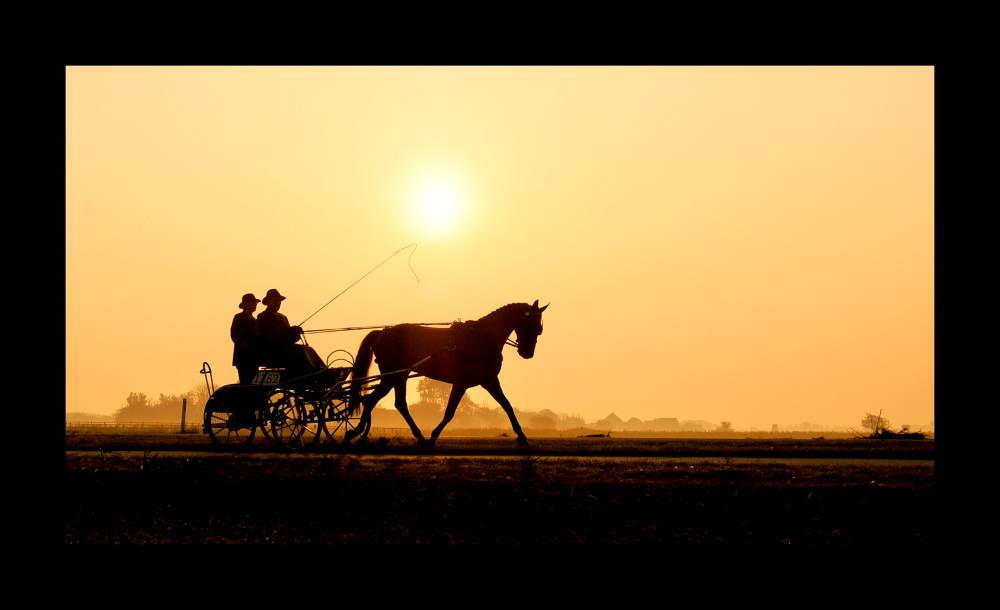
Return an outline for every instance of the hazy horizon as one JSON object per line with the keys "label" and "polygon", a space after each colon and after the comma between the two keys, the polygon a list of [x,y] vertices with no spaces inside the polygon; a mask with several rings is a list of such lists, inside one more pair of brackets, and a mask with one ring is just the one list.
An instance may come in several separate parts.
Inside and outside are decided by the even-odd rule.
{"label": "hazy horizon", "polygon": [[[803,421],[790,424],[776,423],[779,432],[798,431],[802,432],[811,431],[820,431],[841,432],[854,431],[861,432],[865,430],[864,426],[860,423],[852,425],[826,424]],[[729,420],[712,421],[683,418],[673,418],[678,420],[678,426],[685,426],[694,423],[703,425],[703,430],[707,432],[716,431],[723,421]],[[934,419],[928,422],[914,423],[903,422],[899,423],[889,420],[890,426],[893,430],[899,430],[903,424],[910,427],[911,431],[933,431],[935,427]],[[67,418],[67,421],[94,422],[106,421],[104,418],[112,418],[113,414],[103,414],[87,412],[67,411],[67,415],[81,415],[85,417],[74,419]],[[771,432],[771,426],[762,427],[754,426],[749,426],[745,428],[733,427],[732,432]],[[586,421],[584,425],[588,427],[593,427],[611,415],[618,415],[613,413],[605,417]],[[396,412],[393,406],[380,403],[375,409],[381,408],[392,412]],[[648,428],[637,428],[633,426],[622,429],[633,431],[644,431]],[[627,416],[619,416],[627,425],[631,418]],[[528,429],[534,427],[524,422],[520,422],[523,428]],[[195,422],[201,415],[196,413]],[[501,427],[509,428],[509,424]],[[192,421],[189,415],[188,422]],[[555,426],[561,428],[565,426]]]}
{"label": "hazy horizon", "polygon": [[[608,416],[732,422],[734,429],[812,422],[825,426],[857,426],[866,413],[882,413],[894,424],[925,425],[934,418],[934,67],[81,67],[66,69],[66,410],[110,415],[133,393],[177,395],[202,383],[201,362],[210,362],[217,386],[237,381],[228,329],[242,294],[277,288],[287,299],[280,310],[297,325],[396,250],[415,242],[410,271],[405,250],[309,320],[305,329],[477,319],[510,302],[549,303],[534,359],[524,360],[508,347],[499,381],[517,409],[579,414],[590,422]],[[366,330],[306,336],[322,357],[340,348],[354,353]],[[496,404],[480,387],[471,398]],[[419,400],[412,381],[407,400]]]}

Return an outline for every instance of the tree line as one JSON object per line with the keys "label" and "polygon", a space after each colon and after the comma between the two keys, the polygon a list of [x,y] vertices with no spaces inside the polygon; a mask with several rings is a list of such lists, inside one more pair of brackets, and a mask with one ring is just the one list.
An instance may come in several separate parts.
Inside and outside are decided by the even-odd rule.
{"label": "tree line", "polygon": [[113,415],[115,422],[119,423],[142,422],[180,422],[183,408],[183,401],[187,399],[187,413],[186,418],[188,422],[200,419],[209,396],[207,388],[203,384],[196,386],[187,392],[179,395],[166,395],[161,393],[159,397],[154,399],[148,397],[142,392],[131,392],[124,403]]}
{"label": "tree line", "polygon": [[[152,398],[141,392],[131,392],[121,407],[113,413],[114,421],[119,423],[140,422],[180,422],[183,400],[187,399],[187,422],[194,421],[201,417],[210,394],[204,384],[198,384],[187,392],[177,395],[160,394],[159,398]],[[424,377],[417,382],[418,402],[408,404],[408,410],[415,421],[435,425],[441,421],[452,389],[451,384]],[[475,403],[466,391],[461,399],[450,426],[470,428],[501,428],[510,426],[508,417],[501,407]],[[537,429],[557,429],[587,427],[586,421],[578,414],[556,413],[549,409],[544,409],[538,412],[523,411],[514,406],[515,415],[522,426]],[[398,413],[391,403],[385,408],[394,413]]]}
{"label": "tree line", "polygon": [[[418,424],[438,424],[443,417],[452,388],[451,384],[423,377],[417,383],[416,390],[420,397],[420,401],[407,404],[408,411]],[[500,428],[509,427],[510,421],[504,410],[500,406],[491,407],[485,402],[481,404],[474,402],[466,391],[462,397],[449,426],[459,428]],[[586,423],[579,414],[558,414],[548,409],[544,409],[539,412],[527,412],[514,407],[515,415],[522,426],[537,429],[547,429],[585,427]],[[393,413],[397,413],[391,402],[386,408]]]}

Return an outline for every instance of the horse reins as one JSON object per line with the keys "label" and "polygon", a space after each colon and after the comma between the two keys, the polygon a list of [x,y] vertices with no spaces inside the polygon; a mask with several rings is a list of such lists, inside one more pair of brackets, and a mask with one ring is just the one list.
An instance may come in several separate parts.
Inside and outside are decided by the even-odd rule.
{"label": "horse reins", "polygon": [[[396,325],[382,325],[380,326],[371,326],[351,327],[327,329],[303,330],[304,334],[318,333],[337,332],[357,330],[384,329]],[[445,323],[416,323],[416,325],[427,326],[447,326],[453,324],[450,322]]]}

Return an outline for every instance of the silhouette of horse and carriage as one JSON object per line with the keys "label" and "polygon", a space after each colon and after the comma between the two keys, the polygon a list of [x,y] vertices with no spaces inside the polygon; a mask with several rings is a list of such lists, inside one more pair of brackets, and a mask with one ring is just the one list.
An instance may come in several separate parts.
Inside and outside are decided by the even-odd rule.
{"label": "silhouette of horse and carriage", "polygon": [[[548,306],[539,307],[537,299],[533,304],[515,303],[506,305],[477,320],[453,323],[445,329],[416,324],[403,324],[372,331],[362,340],[356,357],[347,356],[330,361],[324,369],[303,373],[286,368],[260,367],[251,384],[233,384],[214,389],[210,367],[205,362],[202,369],[211,394],[205,406],[203,430],[216,445],[249,445],[257,430],[272,441],[292,450],[313,447],[324,435],[332,442],[366,439],[371,429],[371,412],[379,400],[395,389],[395,405],[420,444],[432,446],[453,416],[466,389],[481,385],[501,406],[509,417],[519,445],[529,444],[498,381],[504,345],[513,345],[522,358],[531,358],[543,329],[542,313]],[[454,384],[441,422],[426,439],[407,410],[406,381],[419,375]],[[368,376],[373,356],[382,374]]]}

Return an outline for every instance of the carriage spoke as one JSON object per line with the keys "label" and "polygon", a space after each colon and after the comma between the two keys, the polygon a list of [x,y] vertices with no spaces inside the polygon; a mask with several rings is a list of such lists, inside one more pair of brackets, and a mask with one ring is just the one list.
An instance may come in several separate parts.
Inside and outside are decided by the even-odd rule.
{"label": "carriage spoke", "polygon": [[317,410],[315,403],[299,393],[291,390],[277,388],[268,395],[268,411],[266,417],[270,439],[288,448],[303,449],[313,445],[318,441],[322,428],[322,413]]}
{"label": "carriage spoke", "polygon": [[212,397],[206,406],[207,420],[207,431],[213,443],[226,446],[241,445],[248,445],[252,440],[256,427],[256,422],[255,418],[239,410],[234,413],[234,409],[227,408],[223,399]]}
{"label": "carriage spoke", "polygon": [[325,419],[323,423],[323,429],[328,439],[332,442],[343,442],[347,432],[355,429],[360,421],[360,413],[350,417],[347,412],[347,401],[340,399],[333,399],[330,403],[326,411]]}

